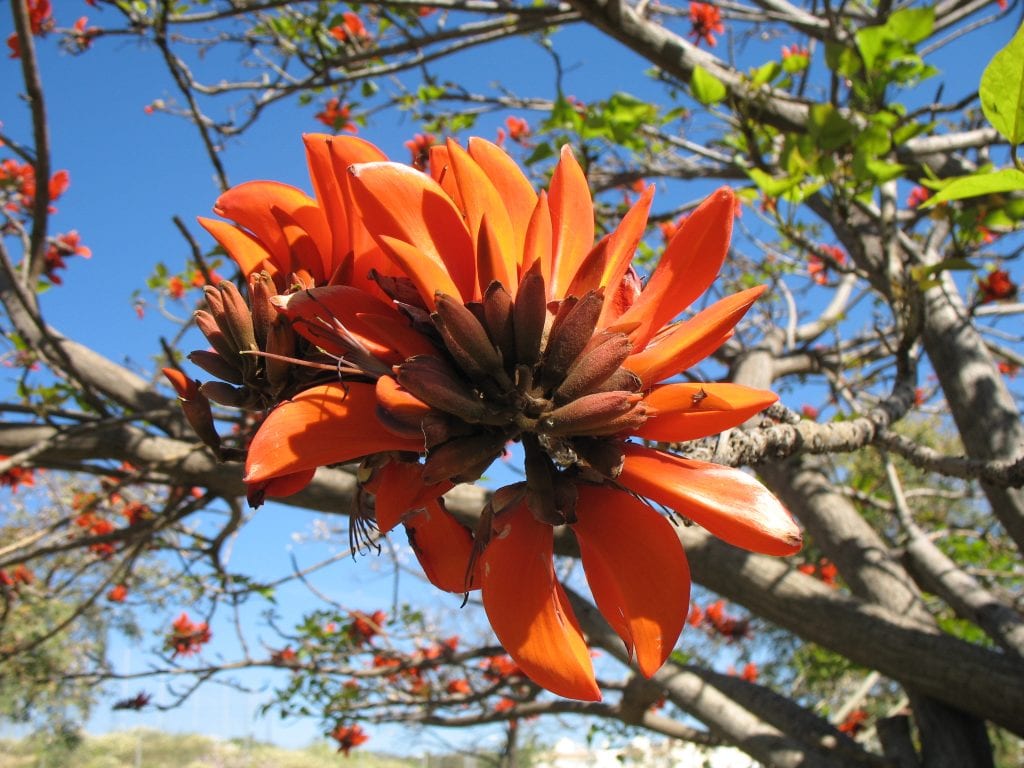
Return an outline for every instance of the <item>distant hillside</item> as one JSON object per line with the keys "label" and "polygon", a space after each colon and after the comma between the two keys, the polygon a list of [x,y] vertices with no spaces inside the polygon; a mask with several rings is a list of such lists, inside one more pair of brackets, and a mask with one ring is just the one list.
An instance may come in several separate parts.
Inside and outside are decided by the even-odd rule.
{"label": "distant hillside", "polygon": [[300,750],[291,750],[241,739],[223,741],[199,735],[164,733],[147,728],[98,736],[87,736],[72,753],[40,754],[39,745],[29,740],[0,740],[0,768],[340,768],[410,768],[423,764],[420,760],[391,757],[354,749],[348,758],[335,752],[329,745],[318,745]]}

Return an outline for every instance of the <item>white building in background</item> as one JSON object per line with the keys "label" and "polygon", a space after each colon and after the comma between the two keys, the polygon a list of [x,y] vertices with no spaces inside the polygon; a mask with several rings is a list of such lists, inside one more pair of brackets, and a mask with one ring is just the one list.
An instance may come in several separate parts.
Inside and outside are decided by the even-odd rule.
{"label": "white building in background", "polygon": [[740,750],[730,747],[703,748],[690,743],[676,741],[652,742],[648,737],[638,736],[631,740],[628,745],[617,748],[589,748],[579,744],[567,737],[560,738],[548,753],[541,756],[534,764],[534,768],[623,768],[628,765],[640,768],[755,768],[759,765]]}

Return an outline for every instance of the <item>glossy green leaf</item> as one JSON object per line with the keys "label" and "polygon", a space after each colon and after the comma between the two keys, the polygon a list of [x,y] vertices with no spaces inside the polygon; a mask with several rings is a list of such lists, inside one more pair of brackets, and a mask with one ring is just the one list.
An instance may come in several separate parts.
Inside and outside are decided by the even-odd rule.
{"label": "glossy green leaf", "polygon": [[996,53],[984,71],[980,83],[979,94],[983,111],[986,117],[993,126],[1006,140],[1015,145],[1024,142],[1024,25],[1022,25],[1008,45]]}
{"label": "glossy green leaf", "polygon": [[921,208],[931,207],[940,203],[948,201],[975,197],[990,194],[1020,190],[1024,190],[1024,173],[1016,169],[1006,169],[994,172],[979,173],[959,178],[944,186],[934,195],[921,205]]}
{"label": "glossy green leaf", "polygon": [[706,106],[716,103],[724,99],[727,93],[725,85],[716,77],[700,66],[696,66],[691,77],[691,89],[693,97],[699,102]]}

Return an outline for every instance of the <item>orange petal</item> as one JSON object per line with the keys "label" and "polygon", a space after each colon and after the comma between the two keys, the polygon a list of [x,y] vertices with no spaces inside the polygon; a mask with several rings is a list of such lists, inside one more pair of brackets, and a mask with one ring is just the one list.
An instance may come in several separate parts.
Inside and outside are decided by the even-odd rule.
{"label": "orange petal", "polygon": [[649,409],[648,420],[632,433],[636,436],[655,441],[680,442],[715,434],[739,425],[779,399],[773,392],[730,383],[679,383],[656,387],[643,398]]}
{"label": "orange petal", "polygon": [[353,230],[360,225],[348,188],[347,167],[356,163],[386,160],[384,153],[371,143],[356,137],[312,133],[303,135],[309,169],[318,203],[325,213],[332,235],[332,250],[327,265],[327,273],[330,277],[354,250],[355,240]]}
{"label": "orange petal", "polygon": [[246,276],[265,268],[273,274],[280,272],[273,260],[273,256],[257,238],[236,226],[223,221],[198,216],[198,221],[217,241],[238,265],[240,270]]}
{"label": "orange petal", "polygon": [[598,327],[604,327],[614,315],[616,293],[614,289],[620,285],[623,277],[629,267],[640,240],[644,234],[654,193],[654,185],[648,185],[636,203],[631,207],[609,239],[604,273],[599,284],[606,287],[604,304]]}
{"label": "orange petal", "polygon": [[552,272],[548,295],[554,298],[561,298],[570,285],[583,260],[593,247],[595,229],[593,203],[587,180],[570,147],[564,145],[550,184],[549,195],[553,234]]}
{"label": "orange petal", "polygon": [[[646,388],[664,379],[682,372],[711,354],[730,337],[733,328],[767,287],[759,286],[726,297],[689,319],[668,328],[641,350],[628,357],[623,366],[638,375]],[[624,315],[615,324],[620,325]]]}
{"label": "orange petal", "polygon": [[483,603],[492,627],[500,642],[526,675],[539,685],[559,695],[571,698],[595,701],[600,700],[588,649],[568,602],[555,577],[552,559],[553,549],[553,528],[535,520],[523,501],[514,508],[501,514],[495,522],[495,531],[482,556]]}
{"label": "orange petal", "polygon": [[315,473],[315,469],[309,469],[272,478],[264,483],[259,490],[263,496],[279,498],[290,496],[304,489],[312,479]]}
{"label": "orange petal", "polygon": [[424,509],[410,516],[405,522],[410,544],[416,554],[426,576],[435,587],[448,592],[459,593],[479,588],[477,573],[469,574],[469,566],[473,552],[473,539],[470,531],[445,510],[436,498],[424,503]]}
{"label": "orange petal", "polygon": [[[511,220],[502,197],[485,172],[462,147],[450,138],[447,142],[449,159],[461,196],[465,218],[473,243],[477,243],[477,263],[479,290],[481,297],[492,280],[497,280],[513,294],[518,284],[517,271],[517,257]],[[481,238],[481,229],[485,220],[489,246],[486,251],[490,257],[484,263],[479,245]]]}
{"label": "orange petal", "polygon": [[735,197],[731,189],[723,186],[701,203],[686,220],[670,242],[640,296],[631,308],[618,319],[619,324],[638,322],[639,326],[629,335],[636,349],[642,349],[659,330],[707,290],[719,272],[727,254],[735,208]]}
{"label": "orange petal", "polygon": [[375,414],[376,399],[373,385],[362,383],[332,383],[311,388],[276,407],[260,426],[250,445],[246,465],[245,482],[256,483],[283,475],[348,461],[382,451],[422,451],[422,441],[400,438],[383,428]]}
{"label": "orange petal", "polygon": [[423,508],[451,489],[452,484],[448,481],[428,486],[422,482],[422,465],[415,463],[392,461],[376,473],[375,508],[377,526],[381,533],[387,533],[399,523],[408,512]]}
{"label": "orange petal", "polygon": [[282,273],[287,274],[301,267],[309,269],[310,265],[293,263],[288,240],[282,230],[278,219],[280,213],[287,214],[288,218],[307,232],[321,253],[329,253],[331,249],[331,234],[323,213],[314,200],[298,189],[289,185],[271,181],[252,181],[240,184],[223,193],[215,203],[214,209],[217,214],[234,221],[254,234],[273,255],[274,261]]}
{"label": "orange petal", "polygon": [[293,323],[294,330],[332,354],[343,355],[348,351],[346,346],[330,344],[330,329],[337,322],[363,343],[375,354],[386,357],[392,350],[398,354],[394,362],[419,354],[435,353],[435,347],[424,337],[413,329],[407,319],[389,305],[362,290],[349,286],[338,285],[315,288],[286,295],[274,299],[275,306]]}
{"label": "orange petal", "polygon": [[801,548],[802,536],[799,528],[786,509],[759,481],[742,471],[714,464],[684,459],[656,450],[628,443],[623,446],[625,458],[622,471],[617,480],[622,486],[675,510],[730,544],[748,550],[770,555],[792,555]]}
{"label": "orange petal", "polygon": [[356,165],[351,168],[354,195],[367,227],[380,242],[384,236],[410,244],[442,270],[447,272],[464,301],[475,299],[476,279],[475,254],[472,240],[459,210],[441,187],[428,176],[410,167],[396,163],[377,162]]}
{"label": "orange petal", "polygon": [[442,293],[453,297],[462,295],[461,290],[454,282],[444,266],[426,256],[415,246],[403,241],[384,235],[379,239],[384,251],[391,260],[415,285],[426,307],[432,311],[435,309],[435,293]]}
{"label": "orange petal", "polygon": [[548,289],[547,295],[550,300],[552,245],[552,226],[550,210],[546,193],[542,191],[538,197],[537,203],[528,225],[524,243],[522,267],[519,274],[520,278],[530,270],[535,262],[540,262],[541,274]]}
{"label": "orange petal", "polygon": [[522,259],[526,234],[538,197],[532,185],[517,164],[506,152],[496,145],[484,139],[473,137],[468,142],[469,154],[483,170],[494,185],[508,212],[514,234],[514,245],[513,250],[520,268],[524,267]]}
{"label": "orange petal", "polygon": [[578,489],[578,520],[572,527],[579,541],[583,567],[598,608],[623,640],[631,657],[635,650],[638,667],[646,677],[651,677],[669,656],[680,634],[689,608],[690,576],[685,553],[671,523],[648,505],[628,494],[607,488],[580,485]]}

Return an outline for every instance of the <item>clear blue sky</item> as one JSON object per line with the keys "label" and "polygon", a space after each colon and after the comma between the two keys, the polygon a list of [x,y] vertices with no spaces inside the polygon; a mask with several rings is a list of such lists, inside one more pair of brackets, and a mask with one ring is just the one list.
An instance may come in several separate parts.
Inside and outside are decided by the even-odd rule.
{"label": "clear blue sky", "polygon": [[[130,298],[161,261],[175,272],[184,265],[188,249],[170,219],[175,213],[190,223],[199,215],[208,215],[218,191],[194,129],[182,119],[145,113],[143,107],[155,99],[178,98],[155,49],[117,38],[99,40],[87,54],[75,57],[59,51],[54,35],[38,43],[52,135],[52,166],[71,171],[71,187],[58,204],[51,231],[77,229],[93,252],[92,260],[69,259],[64,284],[44,296],[45,314],[52,324],[116,360],[148,372],[159,349],[155,339],[174,330],[151,305],[144,319],[137,318]],[[167,714],[112,713],[101,707],[90,726],[98,730],[142,724],[223,735],[251,735],[293,745],[304,744],[319,734],[314,723],[283,724],[274,716],[254,721],[251,713],[263,700],[209,685],[184,708]],[[312,108],[283,103],[271,109],[253,130],[229,144],[223,156],[232,183],[254,178],[273,178],[310,190],[300,138],[302,132],[322,130]],[[641,96],[660,93],[639,73],[646,67],[618,46],[583,30],[566,30],[555,37],[567,68],[566,91],[589,100],[619,88]],[[438,68],[449,78],[483,89],[495,79],[534,95],[553,96],[550,62],[536,47],[518,42],[471,52]],[[308,530],[316,515],[268,504],[234,546],[234,567],[264,577],[288,572],[292,532]],[[391,578],[373,571],[365,557],[357,563],[339,563],[315,579],[320,588],[349,607],[373,609],[391,604]],[[20,79],[17,62],[3,57],[0,61],[0,117],[8,134],[27,140],[27,112],[18,97]],[[402,144],[418,127],[389,115],[360,133],[400,160],[408,156]],[[1009,26],[1004,36],[993,31],[991,49],[950,49],[949,60],[960,59],[953,71],[962,82],[976,83],[987,57],[1011,35]],[[56,0],[55,15],[64,26],[86,13],[95,23],[107,23],[113,12],[99,13],[76,0]],[[116,644],[112,661],[138,671],[146,662],[145,654],[123,643]],[[316,603],[297,588],[282,595],[282,604],[296,616]],[[227,627],[216,625],[210,653],[231,654]],[[394,730],[384,729],[368,748],[398,748]],[[303,563],[330,549],[325,545],[307,545],[300,548]],[[152,616],[151,628],[163,627],[183,606]],[[414,589],[405,598],[436,602],[437,592]],[[12,26],[6,8],[0,15],[0,38],[6,38]],[[764,44],[766,56],[777,55],[778,46],[795,40],[774,40]],[[230,57],[215,57],[203,67],[235,66]],[[498,120],[490,119],[478,132],[492,138]],[[125,685],[119,695],[131,695],[147,685]],[[179,315],[188,314],[187,305],[178,305]]]}

